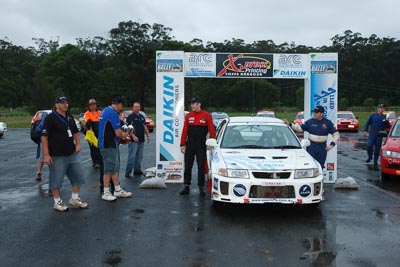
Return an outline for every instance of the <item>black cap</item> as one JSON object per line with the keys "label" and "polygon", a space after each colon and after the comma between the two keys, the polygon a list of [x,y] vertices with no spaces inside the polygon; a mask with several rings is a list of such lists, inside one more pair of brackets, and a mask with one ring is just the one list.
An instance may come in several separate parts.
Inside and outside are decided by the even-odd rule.
{"label": "black cap", "polygon": [[323,106],[316,106],[313,111],[317,113],[317,112],[324,113],[325,110]]}
{"label": "black cap", "polygon": [[123,104],[123,101],[122,97],[118,96],[114,97],[112,99],[112,104]]}
{"label": "black cap", "polygon": [[55,103],[59,103],[68,102],[68,98],[64,96],[60,96],[56,98]]}
{"label": "black cap", "polygon": [[189,104],[194,103],[202,103],[202,100],[198,97],[193,97],[189,102]]}
{"label": "black cap", "polygon": [[377,108],[384,108],[384,104],[379,104],[378,103]]}

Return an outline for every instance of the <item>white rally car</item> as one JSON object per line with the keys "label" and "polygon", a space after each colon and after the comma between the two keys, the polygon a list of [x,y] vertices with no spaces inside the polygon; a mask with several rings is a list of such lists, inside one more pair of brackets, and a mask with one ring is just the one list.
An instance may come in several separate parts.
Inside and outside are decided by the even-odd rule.
{"label": "white rally car", "polygon": [[222,121],[219,125],[215,139],[207,139],[206,144],[212,147],[207,156],[209,167],[209,176],[212,180],[211,191],[211,197],[214,202],[243,203],[271,203],[294,204],[312,204],[316,207],[323,199],[323,176],[320,164],[306,152],[305,147],[310,145],[309,140],[299,140],[289,126],[285,125],[280,119],[263,117],[231,117]]}
{"label": "white rally car", "polygon": [[0,122],[0,138],[2,137],[7,130],[7,126],[6,123],[2,122]]}

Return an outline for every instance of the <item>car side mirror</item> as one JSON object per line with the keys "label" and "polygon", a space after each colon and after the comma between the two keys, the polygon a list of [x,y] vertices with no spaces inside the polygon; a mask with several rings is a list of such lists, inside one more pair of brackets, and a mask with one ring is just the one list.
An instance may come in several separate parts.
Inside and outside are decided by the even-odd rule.
{"label": "car side mirror", "polygon": [[215,138],[211,138],[206,140],[206,145],[211,147],[215,147],[217,146],[217,142]]}
{"label": "car side mirror", "polygon": [[302,139],[301,142],[301,146],[304,148],[308,147],[309,145],[310,147],[311,142],[310,144],[310,140],[306,139]]}

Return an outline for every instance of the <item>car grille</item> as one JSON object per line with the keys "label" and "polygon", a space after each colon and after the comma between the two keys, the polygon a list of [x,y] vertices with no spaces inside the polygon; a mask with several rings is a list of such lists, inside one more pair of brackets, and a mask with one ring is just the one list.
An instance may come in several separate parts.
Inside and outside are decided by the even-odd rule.
{"label": "car grille", "polygon": [[252,172],[252,173],[255,178],[262,179],[286,179],[290,178],[291,174],[291,172]]}
{"label": "car grille", "polygon": [[251,187],[249,197],[252,198],[278,198],[276,199],[283,198],[295,198],[295,191],[293,186],[260,186],[256,185],[258,186],[253,186]]}
{"label": "car grille", "polygon": [[388,168],[391,169],[400,170],[400,165],[396,164],[388,164]]}

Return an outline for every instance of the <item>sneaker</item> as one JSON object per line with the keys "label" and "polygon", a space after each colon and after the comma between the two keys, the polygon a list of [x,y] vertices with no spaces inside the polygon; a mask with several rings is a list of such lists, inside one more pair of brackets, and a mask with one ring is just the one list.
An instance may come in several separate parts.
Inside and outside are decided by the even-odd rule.
{"label": "sneaker", "polygon": [[183,190],[178,194],[182,195],[186,195],[190,193],[190,187],[189,186],[185,186]]}
{"label": "sneaker", "polygon": [[78,207],[83,209],[88,208],[88,203],[87,203],[79,198],[77,199],[72,199],[72,197],[69,201],[69,203],[70,205]]}
{"label": "sneaker", "polygon": [[102,194],[102,199],[108,201],[115,201],[117,198],[114,196],[113,196],[111,192],[106,192]]}
{"label": "sneaker", "polygon": [[37,173],[36,177],[36,181],[41,181],[42,179],[42,174],[41,173]]}
{"label": "sneaker", "polygon": [[371,160],[373,159],[369,158],[364,162],[368,163],[372,161]]}
{"label": "sneaker", "polygon": [[121,188],[121,190],[119,191],[116,190],[114,193],[114,196],[120,198],[128,198],[132,196],[132,193],[125,190]]}
{"label": "sneaker", "polygon": [[68,206],[65,205],[61,199],[59,202],[58,200],[58,202],[54,204],[54,207],[53,205],[54,210],[61,211],[61,212],[68,211]]}
{"label": "sneaker", "polygon": [[125,178],[132,178],[132,177],[129,173],[125,173]]}
{"label": "sneaker", "polygon": [[143,174],[143,172],[141,171],[137,172],[134,172],[134,176],[142,176]]}
{"label": "sneaker", "polygon": [[95,164],[94,168],[97,169],[101,168],[100,167],[100,165],[99,164]]}
{"label": "sneaker", "polygon": [[204,186],[200,186],[202,187],[199,187],[199,192],[200,196],[205,196],[206,194],[204,188]]}

